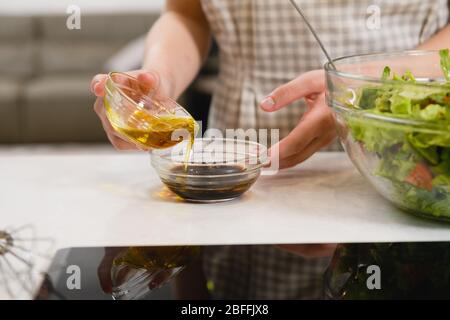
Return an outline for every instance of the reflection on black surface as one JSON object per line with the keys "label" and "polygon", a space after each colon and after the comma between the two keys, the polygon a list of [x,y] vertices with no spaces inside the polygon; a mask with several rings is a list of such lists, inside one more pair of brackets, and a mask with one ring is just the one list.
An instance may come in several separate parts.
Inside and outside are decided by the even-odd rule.
{"label": "reflection on black surface", "polygon": [[[327,298],[336,299],[380,299],[384,300],[399,299],[450,299],[450,243],[410,243],[348,244],[338,246],[325,278]],[[374,282],[369,278],[373,272],[368,271],[369,266],[378,266],[380,274],[380,289],[368,289],[368,282]]]}
{"label": "reflection on black surface", "polygon": [[[230,253],[236,263],[233,268],[219,275],[226,277],[226,285],[235,288],[244,284],[255,285],[253,275],[258,272],[264,274],[259,280],[265,282],[292,278],[292,270],[273,262],[269,263],[260,260],[260,265],[245,264],[241,261],[252,257],[236,256],[238,252],[253,253],[264,248],[280,248],[272,245],[259,246],[175,246],[88,248],[76,248],[61,250],[56,255],[36,299],[144,299],[152,300],[165,299],[204,299],[217,297],[217,290],[207,285],[214,282],[204,276],[203,268],[208,256],[201,253],[207,250],[225,250]],[[324,298],[339,299],[424,299],[432,298],[450,299],[450,243],[386,243],[382,244],[349,244],[339,245],[326,274]],[[366,271],[369,265],[379,266],[381,289],[369,288],[366,283],[371,274]],[[70,266],[79,266],[81,281],[81,287],[77,289],[69,289],[68,282],[73,275],[68,271]],[[297,245],[289,245],[290,252],[285,253],[298,257],[299,252],[305,253],[305,246]],[[248,276],[253,277],[252,282],[248,282]],[[244,282],[234,281],[240,277]],[[276,274],[275,278],[264,278]],[[269,286],[264,286],[265,290],[271,290]],[[221,297],[235,299],[226,295]],[[318,247],[306,246],[309,249]],[[297,247],[302,250],[292,250]],[[268,297],[272,292],[267,292]]]}
{"label": "reflection on black surface", "polygon": [[[107,293],[111,287],[111,292],[114,299],[140,299],[153,290],[158,289],[168,282],[184,269],[196,258],[199,251],[198,247],[180,246],[172,247],[132,247],[123,249],[106,249],[104,261],[108,261],[108,267],[99,267],[99,277]],[[114,253],[110,256],[114,259],[109,261],[109,250]],[[107,284],[102,281],[108,281]]]}
{"label": "reflection on black surface", "polygon": [[[172,299],[174,295],[172,280],[182,271],[192,264],[194,265],[199,253],[199,248],[194,246],[176,246],[164,247],[120,247],[98,248],[79,248],[65,249],[58,252],[43,282],[36,299],[143,299]],[[79,266],[80,288],[71,288],[68,284],[76,275],[70,272],[72,266]]]}

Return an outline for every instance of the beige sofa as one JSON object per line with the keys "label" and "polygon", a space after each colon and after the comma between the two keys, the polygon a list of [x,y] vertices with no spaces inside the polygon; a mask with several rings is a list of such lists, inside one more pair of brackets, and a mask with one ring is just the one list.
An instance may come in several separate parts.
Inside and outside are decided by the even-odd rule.
{"label": "beige sofa", "polygon": [[157,15],[135,14],[126,15],[97,15],[83,16],[81,30],[67,30],[66,25],[66,16],[0,16],[0,143],[35,142],[41,143],[56,142],[92,142],[105,141],[105,135],[98,120],[92,110],[94,98],[89,91],[90,78],[98,72],[103,71],[105,62],[119,49],[131,40],[145,33],[156,19]]}

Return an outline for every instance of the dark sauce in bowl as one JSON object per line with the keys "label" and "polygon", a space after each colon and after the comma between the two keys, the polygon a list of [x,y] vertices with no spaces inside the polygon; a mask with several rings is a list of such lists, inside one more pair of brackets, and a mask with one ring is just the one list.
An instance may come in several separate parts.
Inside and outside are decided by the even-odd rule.
{"label": "dark sauce in bowl", "polygon": [[260,169],[247,171],[245,167],[234,164],[188,164],[187,166],[181,165],[177,165],[170,169],[170,173],[166,176],[161,178],[162,182],[173,192],[187,201],[196,202],[217,202],[231,200],[240,196],[250,188],[260,175]]}

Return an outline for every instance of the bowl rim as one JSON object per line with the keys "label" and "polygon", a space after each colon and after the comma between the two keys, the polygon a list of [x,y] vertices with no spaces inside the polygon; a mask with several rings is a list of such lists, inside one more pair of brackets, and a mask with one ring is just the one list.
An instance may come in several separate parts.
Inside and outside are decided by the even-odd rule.
{"label": "bowl rim", "polygon": [[[380,83],[387,84],[398,84],[398,82],[390,79],[382,81],[380,77],[360,75],[353,73],[340,71],[332,66],[337,62],[341,62],[345,60],[350,59],[361,57],[365,58],[370,57],[380,57],[387,56],[385,57],[399,56],[422,56],[434,54],[439,54],[439,50],[405,50],[403,51],[381,52],[348,55],[336,58],[332,60],[333,64],[330,62],[326,62],[323,67],[326,73],[331,74],[350,79],[358,80],[380,84]],[[446,83],[440,82],[419,82],[410,85],[414,86],[441,87]],[[450,83],[449,86],[450,89]]]}
{"label": "bowl rim", "polygon": [[[252,158],[258,158],[258,163],[253,165],[249,169],[242,172],[235,173],[229,174],[205,175],[197,175],[178,173],[174,173],[169,170],[164,166],[156,166],[157,161],[167,163],[173,165],[185,165],[185,161],[173,161],[163,158],[163,156],[156,154],[152,151],[149,151],[151,158],[151,163],[154,169],[158,172],[170,173],[171,176],[202,179],[206,179],[228,177],[232,177],[246,175],[258,171],[267,164],[267,161],[263,162],[259,161],[261,154],[267,151],[267,147],[257,142],[253,141],[249,141],[240,139],[218,138],[199,138],[194,140],[194,143],[200,141],[208,140],[215,141],[221,141],[228,142],[226,141],[238,142],[248,144],[252,144],[262,148],[264,150]],[[239,163],[216,162],[215,165],[219,165],[234,164],[239,165]],[[195,166],[207,166],[212,164],[204,163],[199,163]],[[169,150],[172,148],[164,149],[165,150]],[[191,163],[187,162],[188,166]]]}
{"label": "bowl rim", "polygon": [[[121,89],[112,78],[113,75],[116,74],[124,76],[134,81],[138,82],[137,78],[128,74],[124,72],[112,71],[107,74],[107,78],[105,84],[105,90],[108,94],[112,96],[113,94],[108,87],[107,84],[109,81],[120,94],[122,96],[130,102],[136,109],[156,118],[161,118],[161,116],[156,115],[149,112],[130,97]],[[152,97],[146,94],[141,95],[151,101],[159,107],[167,111],[168,114],[175,114],[175,112],[169,110],[161,104],[159,100]],[[164,96],[164,99],[174,104],[177,108],[181,109],[185,112],[187,117],[193,118],[191,114],[177,102],[173,99],[167,96]]]}
{"label": "bowl rim", "polygon": [[[378,114],[369,112],[366,110],[352,108],[348,106],[340,104],[332,103],[328,90],[327,91],[327,103],[334,109],[336,109],[340,112],[344,111],[350,113],[373,120],[384,121],[390,122],[399,125],[406,125],[414,127],[417,131],[429,131],[429,133],[439,133],[450,134],[450,124],[429,122],[425,120],[411,119],[392,116],[384,114]],[[424,56],[434,54],[439,54],[439,50],[404,50],[406,51],[383,52],[351,55],[340,57],[332,60],[333,62],[338,62],[353,58],[364,57],[390,57],[395,56],[399,57],[407,55],[410,56]],[[387,84],[398,85],[398,82],[391,80],[382,80],[378,77],[365,76],[347,72],[343,72],[335,69],[330,61],[324,64],[324,69],[327,77],[331,74],[339,77],[367,82],[374,84]],[[408,85],[418,87],[423,87],[442,88],[446,86],[450,93],[450,84],[439,82],[420,82],[412,84],[405,84]]]}

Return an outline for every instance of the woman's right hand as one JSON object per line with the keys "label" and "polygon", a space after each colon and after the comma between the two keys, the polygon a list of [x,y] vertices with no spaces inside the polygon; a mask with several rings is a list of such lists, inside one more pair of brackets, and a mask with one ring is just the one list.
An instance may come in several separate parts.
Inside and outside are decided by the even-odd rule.
{"label": "woman's right hand", "polygon": [[[105,94],[105,83],[107,78],[107,74],[98,74],[92,78],[90,88],[91,92],[95,94],[97,98],[94,106],[94,110],[99,117],[103,127],[109,140],[117,150],[132,150],[141,149],[143,148],[123,139],[114,129],[106,116],[103,98]],[[155,72],[151,72],[143,70],[134,70],[126,73],[136,78],[148,88],[157,88],[157,92],[163,94],[168,92],[165,84],[160,81],[159,75]]]}

